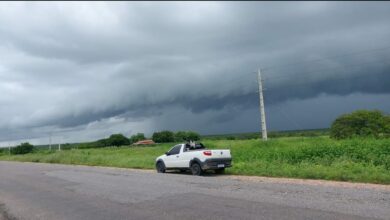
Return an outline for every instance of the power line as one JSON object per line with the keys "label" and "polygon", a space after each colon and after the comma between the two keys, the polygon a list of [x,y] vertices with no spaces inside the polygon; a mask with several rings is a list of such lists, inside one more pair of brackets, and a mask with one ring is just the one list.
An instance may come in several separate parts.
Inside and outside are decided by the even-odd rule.
{"label": "power line", "polygon": [[293,66],[298,65],[304,63],[313,62],[317,62],[335,58],[344,57],[349,56],[362,54],[371,52],[376,51],[378,51],[390,49],[390,46],[386,46],[386,47],[371,49],[366,50],[358,51],[351,53],[344,54],[340,55],[331,56],[319,59],[315,59],[311,60],[297,62],[283,65],[265,67],[264,70],[277,69],[288,66]]}
{"label": "power line", "polygon": [[[353,79],[367,78],[368,76],[364,74],[365,75],[354,76],[352,77],[347,75],[342,77],[337,77],[327,78],[328,80],[331,79],[342,79],[342,80],[354,78]],[[322,80],[317,80],[319,81],[303,82],[298,82],[293,84],[289,84],[293,87],[297,87],[296,86],[300,87],[301,86],[307,86],[308,84],[321,83]],[[272,87],[266,87],[267,91],[268,90],[272,89],[271,90],[276,86],[270,86]],[[270,81],[271,85],[273,84],[275,85],[275,82],[271,82]],[[304,79],[307,77],[298,77]],[[286,86],[284,83],[283,87],[285,88]],[[269,83],[266,84],[269,85]]]}
{"label": "power line", "polygon": [[[331,77],[315,80],[303,82],[302,81],[293,83],[294,84],[286,85],[285,81],[274,81],[262,80],[266,82],[267,82],[263,88],[263,90],[272,91],[275,89],[280,88],[277,83],[284,88],[288,88],[289,87],[293,88],[298,87],[305,87],[309,85],[314,85],[318,83],[322,83],[325,80],[340,80],[353,79],[368,78],[367,74],[362,74],[355,76],[353,76],[349,74],[349,75],[340,76],[336,76],[334,75]],[[245,95],[259,95],[258,91],[255,92],[245,93]],[[298,78],[303,79],[307,79],[310,77],[306,76],[297,76],[293,78],[295,79]],[[247,82],[252,84],[253,82],[254,81],[249,81]],[[390,63],[384,63],[386,64],[390,64]],[[274,103],[270,103],[271,105]],[[284,78],[289,78],[287,77],[286,77]],[[243,81],[241,80],[240,80],[238,81]],[[342,82],[345,83],[345,82],[346,81]],[[269,100],[266,101],[269,102]],[[249,83],[248,86],[250,85]]]}
{"label": "power line", "polygon": [[[263,79],[269,81],[269,79],[276,79],[291,78],[291,76],[300,75],[317,74],[322,73],[326,71],[343,69],[347,67],[362,67],[366,65],[375,64],[377,63],[390,64],[390,63],[383,61],[375,61],[371,62],[367,62],[358,64],[347,65],[344,65],[340,67],[330,68],[321,69],[308,72],[293,72],[292,74],[281,76],[263,76]],[[269,70],[276,69],[280,67],[289,66],[290,66],[303,63],[312,62],[316,62],[328,59],[330,58],[343,57],[370,52],[383,50],[390,49],[390,45],[388,47],[372,49],[368,50],[360,51],[352,53],[345,54],[319,59],[309,61],[305,61],[289,64],[279,66],[275,66],[271,68],[269,67],[265,69]],[[246,81],[246,76],[249,76],[249,74],[255,74],[255,72],[249,72],[245,74],[244,74],[237,79],[237,78],[232,79],[225,81],[225,83],[229,83],[233,82],[237,83],[241,83],[242,81]],[[300,78],[304,78],[308,76],[306,76],[297,76]],[[262,67],[262,71],[264,72],[264,70]]]}
{"label": "power line", "polygon": [[253,78],[254,72],[248,72],[250,73],[245,73],[241,76],[239,77],[241,78],[234,78],[227,80],[224,81],[224,83],[233,83],[231,82],[237,83],[239,82],[251,80],[252,83],[255,83],[255,80],[254,79],[246,78],[247,76],[251,76],[248,74],[251,74]]}
{"label": "power line", "polygon": [[297,128],[295,129],[303,129],[303,125],[302,127],[297,121],[293,120],[293,117],[288,117],[288,114],[284,112],[284,110],[280,107],[279,107],[277,103],[275,103],[272,101],[268,101],[271,105],[272,106],[277,109],[286,120],[290,121],[290,123],[295,124],[293,125]]}
{"label": "power line", "polygon": [[315,74],[322,73],[330,70],[334,70],[343,69],[347,67],[364,67],[367,65],[380,63],[385,64],[390,64],[390,62],[382,61],[378,61],[374,62],[368,62],[361,64],[345,65],[341,67],[331,68],[322,69],[308,72],[295,72],[291,74],[282,76],[266,77],[265,76],[265,80],[273,79],[288,78],[291,76],[302,74],[302,75]]}
{"label": "power line", "polygon": [[[294,88],[295,87],[302,87],[307,86],[311,84],[320,83],[324,80],[321,79],[320,80],[308,82],[297,82],[293,84],[287,85],[282,83],[280,84],[283,84],[283,88],[290,87],[290,86]],[[276,88],[280,88],[275,86],[278,86],[274,84],[277,82],[282,82],[280,81],[269,81],[263,86],[263,90],[267,91],[267,92],[271,91]],[[336,77],[326,78],[329,79],[341,79],[343,80],[352,78],[354,79],[367,78],[367,75],[362,74],[362,75],[355,76],[351,77],[351,75],[346,75],[342,77]],[[245,93],[245,95],[259,95],[259,92],[257,91],[255,92]],[[302,76],[298,78],[302,78],[304,79],[309,77]],[[267,101],[272,105],[275,103],[273,103],[268,100]],[[249,81],[252,83],[253,83],[253,81]],[[271,85],[271,86],[268,85],[272,84]],[[265,81],[264,79],[263,82]]]}

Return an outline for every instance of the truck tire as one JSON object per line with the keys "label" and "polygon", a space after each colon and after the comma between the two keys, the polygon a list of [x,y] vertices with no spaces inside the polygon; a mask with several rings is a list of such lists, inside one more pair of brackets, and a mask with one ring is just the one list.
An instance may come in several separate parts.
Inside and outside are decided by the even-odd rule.
{"label": "truck tire", "polygon": [[221,169],[216,169],[215,172],[217,174],[223,174],[225,172],[225,168],[219,168]]}
{"label": "truck tire", "polygon": [[202,175],[202,171],[203,172],[200,165],[197,163],[193,163],[191,166],[191,170],[192,174],[198,176]]}
{"label": "truck tire", "polygon": [[160,161],[160,163],[159,161],[156,165],[156,169],[158,173],[165,173],[166,170],[165,165],[164,163]]}

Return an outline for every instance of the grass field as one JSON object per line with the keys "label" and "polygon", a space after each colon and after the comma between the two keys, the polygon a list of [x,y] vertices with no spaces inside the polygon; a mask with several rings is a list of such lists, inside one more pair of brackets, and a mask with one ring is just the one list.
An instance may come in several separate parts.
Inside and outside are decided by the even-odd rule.
{"label": "grass field", "polygon": [[[390,139],[354,139],[337,141],[324,136],[322,137],[293,137],[272,139],[267,142],[255,139],[249,140],[204,140],[203,143],[209,148],[226,148],[231,149],[233,160],[233,167],[226,171],[230,174],[301,178],[334,180],[390,184]],[[1,155],[0,160],[10,160],[52,163],[75,164],[107,166],[133,168],[154,169],[154,159],[168,150],[174,144],[162,144],[151,147],[130,147],[64,150],[60,152],[56,151],[39,150],[34,153],[23,155]]]}

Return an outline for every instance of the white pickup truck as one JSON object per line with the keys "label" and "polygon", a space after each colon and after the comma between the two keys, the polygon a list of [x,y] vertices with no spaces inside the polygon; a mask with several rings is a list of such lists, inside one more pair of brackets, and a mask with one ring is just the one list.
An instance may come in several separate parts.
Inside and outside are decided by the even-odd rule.
{"label": "white pickup truck", "polygon": [[232,160],[230,150],[207,150],[203,145],[199,143],[194,146],[190,146],[189,144],[179,144],[174,146],[167,152],[163,155],[159,156],[156,160],[156,168],[157,172],[161,173],[165,173],[166,170],[173,169],[179,170],[183,172],[187,170],[191,171],[193,175],[200,175],[206,170],[215,170],[216,173],[223,173],[226,168],[232,166],[231,162]]}

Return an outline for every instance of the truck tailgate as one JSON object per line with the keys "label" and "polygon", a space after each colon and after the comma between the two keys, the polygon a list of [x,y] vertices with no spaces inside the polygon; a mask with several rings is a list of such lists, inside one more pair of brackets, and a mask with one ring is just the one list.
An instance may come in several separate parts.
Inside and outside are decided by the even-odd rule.
{"label": "truck tailgate", "polygon": [[211,150],[212,153],[211,157],[214,158],[231,158],[230,150],[229,150],[223,149],[225,150]]}

